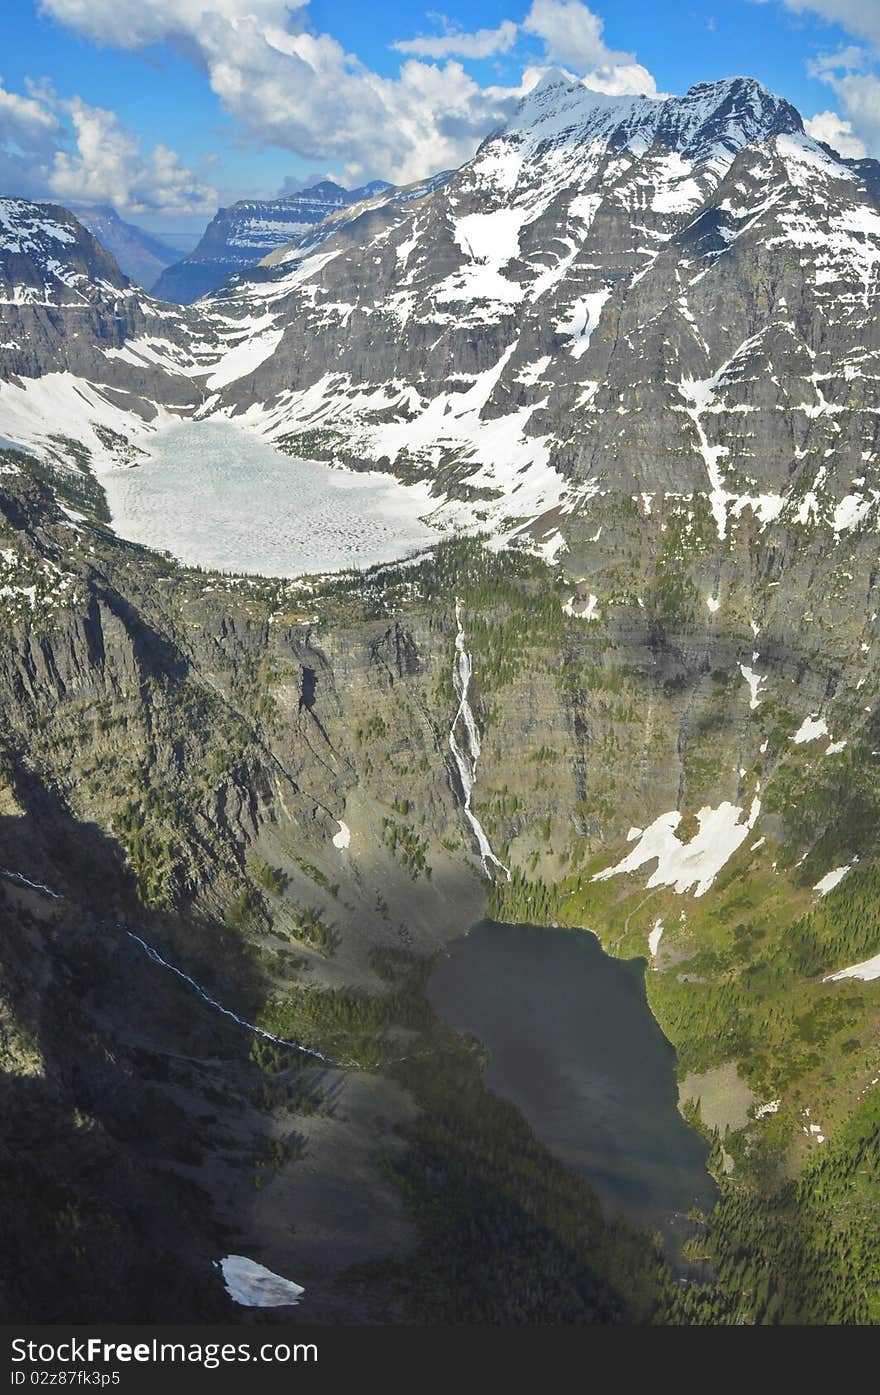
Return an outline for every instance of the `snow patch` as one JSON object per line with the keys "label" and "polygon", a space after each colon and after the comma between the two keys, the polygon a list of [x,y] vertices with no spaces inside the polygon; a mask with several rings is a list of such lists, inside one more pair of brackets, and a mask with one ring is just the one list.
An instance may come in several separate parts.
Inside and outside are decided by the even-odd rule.
{"label": "snow patch", "polygon": [[570,617],[591,621],[599,619],[598,606],[598,597],[594,594],[590,593],[586,599],[575,595],[563,604],[563,613]]}
{"label": "snow patch", "polygon": [[873,981],[880,978],[880,952],[871,958],[837,972],[824,978],[822,982],[830,982],[848,979],[856,979],[864,981]]}
{"label": "snow patch", "polygon": [[759,674],[746,665],[740,664],[740,671],[743,677],[748,683],[750,691],[750,709],[754,710],[760,705],[761,697],[761,687],[766,681],[766,676]]}
{"label": "snow patch", "polygon": [[746,822],[739,822],[744,810],[725,801],[716,810],[706,805],[697,814],[700,829],[689,843],[683,843],[675,833],[682,817],[680,811],[672,811],[660,816],[640,834],[635,848],[616,865],[594,874],[592,881],[601,881],[620,874],[634,872],[652,860],[657,859],[657,866],[647,882],[647,887],[673,886],[677,893],[682,894],[696,886],[695,896],[702,896],[711,886],[715,877],[744,841],[760,813],[760,801],[755,797]]}
{"label": "snow patch", "polygon": [[568,349],[575,358],[581,357],[588,349],[592,335],[598,326],[602,311],[612,292],[610,287],[583,296],[574,302],[565,319],[558,323],[557,332],[569,338]]}
{"label": "snow patch", "polygon": [[349,826],[343,821],[338,819],[338,832],[333,836],[332,840],[333,846],[340,850],[346,850],[350,845],[351,836]]}
{"label": "snow patch", "polygon": [[826,721],[817,715],[805,717],[798,731],[790,738],[794,744],[802,744],[807,743],[829,734]]}
{"label": "snow patch", "polygon": [[760,1105],[755,1108],[755,1120],[760,1119],[766,1116],[776,1114],[781,1104],[781,1097]]}
{"label": "snow patch", "polygon": [[815,885],[813,889],[824,896],[837,886],[851,868],[853,864],[847,864],[831,870],[822,878]]}
{"label": "snow patch", "polygon": [[663,920],[657,919],[654,923],[648,937],[648,946],[650,955],[653,961],[656,957],[660,942],[664,932]]}
{"label": "snow patch", "polygon": [[226,386],[248,375],[273,355],[284,335],[284,328],[272,328],[259,335],[248,335],[242,342],[228,350],[215,366],[211,375],[206,381],[206,386],[211,392]]}
{"label": "snow patch", "polygon": [[241,1306],[256,1307],[296,1306],[305,1290],[302,1286],[280,1276],[255,1261],[241,1255],[229,1255],[220,1261],[220,1267],[226,1289],[232,1299]]}

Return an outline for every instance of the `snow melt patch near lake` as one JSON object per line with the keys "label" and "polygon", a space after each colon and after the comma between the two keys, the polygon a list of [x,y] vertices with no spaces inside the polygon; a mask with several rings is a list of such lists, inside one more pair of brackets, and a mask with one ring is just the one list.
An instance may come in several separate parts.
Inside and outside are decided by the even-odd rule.
{"label": "snow melt patch near lake", "polygon": [[656,958],[657,953],[664,930],[663,920],[657,919],[654,923],[648,937],[648,942],[649,952],[652,960]]}
{"label": "snow melt patch near lake", "polygon": [[657,866],[647,882],[647,887],[673,886],[680,895],[695,886],[695,896],[702,896],[711,886],[715,877],[743,842],[760,814],[760,800],[755,797],[746,822],[739,822],[744,810],[725,801],[716,810],[706,805],[697,814],[699,829],[690,843],[682,843],[675,831],[683,817],[678,810],[661,815],[639,835],[636,845],[621,862],[594,875],[592,881],[602,881],[619,874],[634,872],[656,858]]}
{"label": "snow melt patch near lake", "polygon": [[264,1266],[246,1257],[238,1255],[229,1255],[219,1262],[225,1286],[232,1299],[241,1306],[262,1307],[296,1306],[305,1290],[299,1285],[274,1273]]}

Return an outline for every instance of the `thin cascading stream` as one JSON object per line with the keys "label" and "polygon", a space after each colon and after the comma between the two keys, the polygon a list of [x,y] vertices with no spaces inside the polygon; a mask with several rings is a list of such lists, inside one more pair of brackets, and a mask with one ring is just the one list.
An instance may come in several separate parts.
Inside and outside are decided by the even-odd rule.
{"label": "thin cascading stream", "polygon": [[191,987],[199,997],[218,1012],[231,1019],[243,1028],[277,1045],[295,1050],[333,1067],[358,1066],[357,1062],[339,1062],[319,1051],[307,1047],[293,1040],[281,1038],[242,1018],[210,996],[192,977],[166,960],[149,944],[124,926],[119,926],[126,935],[140,945],[150,959],[175,975]]}
{"label": "thin cascading stream", "polygon": [[[333,1067],[341,1068],[360,1067],[358,1062],[340,1062],[318,1051],[293,1040],[280,1038],[239,1016],[213,998],[189,975],[162,957],[157,950],[124,925],[118,924],[114,927],[137,943],[152,961],[175,975],[193,989],[201,999],[218,1012],[234,1021],[243,1028],[277,1045],[295,1050]],[[38,892],[56,900],[65,900],[63,896],[45,885],[34,882],[18,872],[0,868],[0,877]]]}
{"label": "thin cascading stream", "polygon": [[[473,669],[471,657],[467,650],[461,615],[461,602],[456,598],[455,609],[457,629],[453,667],[453,685],[459,704],[449,735],[449,745],[458,771],[463,793],[463,810],[475,836],[483,868],[487,875],[491,875],[489,869],[490,863],[501,870],[510,881],[510,869],[495,856],[482,824],[472,809],[472,798],[481,746],[479,733],[469,699],[469,692]],[[461,744],[456,733],[460,727],[462,732]]]}

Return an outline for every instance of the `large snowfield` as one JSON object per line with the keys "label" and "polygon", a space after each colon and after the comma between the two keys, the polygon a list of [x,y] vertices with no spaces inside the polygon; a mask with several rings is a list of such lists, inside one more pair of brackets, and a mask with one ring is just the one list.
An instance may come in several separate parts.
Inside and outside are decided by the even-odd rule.
{"label": "large snowfield", "polygon": [[292,458],[254,435],[223,421],[187,422],[162,431],[149,441],[149,457],[136,467],[114,467],[99,476],[108,498],[114,530],[123,538],[169,552],[184,563],[227,571],[287,577],[388,562],[436,542],[438,533],[419,519],[437,505],[424,486],[405,486],[385,475],[337,470],[325,464]]}

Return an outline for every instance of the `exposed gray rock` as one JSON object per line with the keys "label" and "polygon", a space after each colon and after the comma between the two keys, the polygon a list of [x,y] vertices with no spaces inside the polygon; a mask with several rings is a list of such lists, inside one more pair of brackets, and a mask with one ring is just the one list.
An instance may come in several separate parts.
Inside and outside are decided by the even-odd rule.
{"label": "exposed gray rock", "polygon": [[287,243],[337,211],[390,187],[381,179],[354,190],[347,190],[329,179],[298,193],[270,200],[242,200],[228,208],[221,208],[212,220],[194,251],[164,270],[152,289],[158,298],[183,304],[189,304],[216,289],[229,277],[255,265],[276,248]]}

